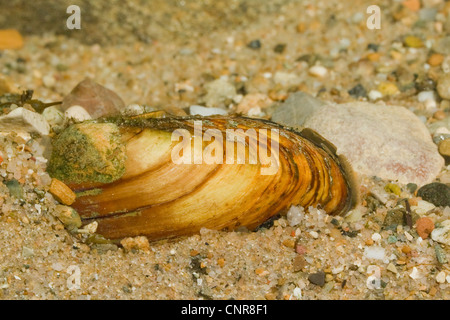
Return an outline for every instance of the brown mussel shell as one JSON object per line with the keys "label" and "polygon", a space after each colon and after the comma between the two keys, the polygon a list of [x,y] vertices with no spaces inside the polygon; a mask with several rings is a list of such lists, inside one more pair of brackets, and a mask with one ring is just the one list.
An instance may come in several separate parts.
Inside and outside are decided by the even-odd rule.
{"label": "brown mussel shell", "polygon": [[[292,205],[321,207],[330,215],[343,215],[355,204],[355,193],[352,183],[352,173],[345,160],[337,156],[334,146],[309,128],[299,132],[266,120],[230,116],[192,117],[156,117],[143,115],[138,117],[100,119],[73,125],[64,131],[71,130],[77,134],[62,134],[55,138],[53,154],[48,167],[50,175],[63,181],[76,192],[77,198],[73,205],[85,224],[95,221],[99,222],[97,232],[107,238],[112,239],[144,235],[150,240],[155,240],[195,234],[202,228],[221,230],[233,230],[239,227],[254,229],[271,217],[287,211]],[[222,158],[222,163],[173,163],[174,148],[181,143],[172,137],[176,129],[190,134],[191,159],[208,150],[213,142],[220,140],[221,135],[224,148],[210,153],[216,160]],[[271,167],[266,160],[263,164],[262,158],[252,159],[250,155],[251,148],[262,149],[273,159],[276,154],[276,169],[270,174],[264,174],[262,169]],[[243,139],[232,140],[227,134],[231,130]],[[231,147],[234,163],[229,163],[226,152]],[[200,136],[204,138],[199,149],[194,140]],[[258,133],[252,140],[248,134],[252,129]],[[240,162],[238,149],[246,151]],[[194,126],[201,121],[201,131]],[[85,159],[95,151],[95,156]],[[210,132],[217,134],[212,139]]]}

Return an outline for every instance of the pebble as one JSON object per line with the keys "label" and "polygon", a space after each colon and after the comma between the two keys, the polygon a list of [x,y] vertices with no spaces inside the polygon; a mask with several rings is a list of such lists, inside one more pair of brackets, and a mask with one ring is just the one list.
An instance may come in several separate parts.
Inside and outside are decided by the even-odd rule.
{"label": "pebble", "polygon": [[45,87],[50,88],[54,87],[54,86],[56,83],[56,81],[53,75],[47,75],[43,77],[42,80]]}
{"label": "pebble", "polygon": [[382,237],[381,236],[379,233],[374,233],[371,238],[373,241],[378,242],[380,241]]}
{"label": "pebble", "polygon": [[421,274],[416,267],[413,267],[412,271],[409,275],[412,279],[416,280],[421,278],[422,276]]}
{"label": "pebble", "polygon": [[443,75],[442,75],[439,79],[437,83],[437,90],[441,98],[444,99],[450,100],[450,73],[448,73]]}
{"label": "pebble", "polygon": [[317,77],[322,78],[326,76],[328,72],[328,69],[320,65],[314,65],[316,66],[312,66],[308,71],[310,75]]}
{"label": "pebble", "polygon": [[93,81],[92,79],[86,78],[86,79],[77,84],[73,90],[68,95],[64,97],[62,104],[62,110],[65,111],[69,108],[75,105],[83,107],[90,115],[93,118],[115,114],[120,112],[125,106],[124,101],[113,91]]}
{"label": "pebble", "polygon": [[23,47],[24,43],[23,37],[22,36],[17,30],[13,29],[7,29],[3,30],[0,30],[0,50],[10,49],[13,50],[19,49]]}
{"label": "pebble", "polygon": [[418,101],[420,102],[424,102],[428,100],[435,100],[434,93],[434,91],[423,91],[418,94]]}
{"label": "pebble", "polygon": [[424,46],[423,42],[419,37],[413,36],[408,36],[404,38],[404,42],[405,46],[413,48],[419,48]]}
{"label": "pebble", "polygon": [[[132,237],[121,239],[120,243],[126,251],[138,250],[146,252],[150,252],[150,246],[149,242],[147,238],[143,236],[137,236],[139,237],[135,237],[131,238]],[[173,254],[176,254],[175,250],[173,250]],[[171,253],[172,255],[172,250]]]}
{"label": "pebble", "polygon": [[242,100],[239,103],[236,110],[237,113],[248,114],[250,110],[257,108],[262,109],[264,109],[271,105],[273,102],[267,95],[259,93],[252,93],[244,96]]}
{"label": "pebble", "polygon": [[6,181],[5,184],[9,191],[11,195],[12,196],[18,199],[24,199],[24,194],[22,185],[15,179],[11,179],[13,180]]}
{"label": "pebble", "polygon": [[34,255],[34,250],[25,246],[23,246],[22,249],[22,257],[26,259],[29,258],[33,257]]}
{"label": "pebble", "polygon": [[434,229],[431,234],[431,238],[435,241],[446,245],[450,245],[450,220],[443,220],[439,225],[439,226]]}
{"label": "pebble", "polygon": [[358,84],[348,91],[348,92],[351,96],[356,98],[363,97],[367,97],[367,92],[365,88],[360,84]]}
{"label": "pebble", "polygon": [[258,39],[256,39],[251,41],[246,45],[251,49],[252,49],[256,50],[261,48],[261,41]]}
{"label": "pebble", "polygon": [[435,254],[437,259],[440,264],[445,264],[449,261],[447,261],[446,253],[443,249],[439,244],[437,244],[434,246],[435,250]]}
{"label": "pebble", "polygon": [[122,114],[129,116],[133,116],[140,115],[144,113],[145,113],[145,108],[142,106],[138,104],[129,104],[122,110],[121,111]]}
{"label": "pebble", "polygon": [[205,103],[207,107],[217,107],[226,105],[237,95],[235,87],[227,80],[222,78],[220,78],[208,83],[205,87],[207,91],[205,98]]}
{"label": "pebble", "polygon": [[413,206],[411,206],[411,210],[412,210],[416,213],[422,216],[423,215],[424,215],[435,208],[435,205],[427,201],[423,200],[419,200],[418,202],[417,200],[417,205]]}
{"label": "pebble", "polygon": [[394,264],[390,263],[389,263],[386,269],[394,273],[395,274],[399,273],[398,272],[398,271]]}
{"label": "pebble", "polygon": [[447,138],[439,143],[438,147],[439,153],[443,156],[450,157],[450,138]]}
{"label": "pebble", "polygon": [[43,110],[42,115],[48,123],[52,126],[59,125],[63,124],[64,120],[64,115],[59,109],[54,106],[52,106],[45,108],[44,111]]}
{"label": "pebble", "polygon": [[50,126],[44,117],[40,114],[26,109],[22,107],[18,107],[13,110],[6,115],[0,117],[0,131],[17,131],[21,132],[24,131],[30,133],[34,132],[43,135],[48,135],[50,130]]}
{"label": "pebble", "polygon": [[429,22],[430,21],[434,21],[436,17],[437,11],[437,9],[435,8],[423,8],[419,10],[419,18],[420,20]]}
{"label": "pebble", "polygon": [[192,105],[191,107],[190,105],[189,111],[191,115],[209,116],[214,115],[225,115],[229,113],[225,110],[220,108],[209,107],[209,108],[201,106],[196,105]]}
{"label": "pebble", "polygon": [[426,217],[420,217],[416,222],[416,229],[419,236],[423,239],[427,239],[431,232],[433,231],[434,227],[434,223],[430,218]]}
{"label": "pebble", "polygon": [[300,206],[291,206],[287,214],[287,218],[288,224],[292,227],[297,225],[301,223],[301,222],[304,218],[304,208]]}
{"label": "pebble", "polygon": [[52,178],[51,183],[49,188],[49,192],[54,196],[57,201],[61,203],[67,205],[72,205],[76,198],[76,194],[65,184],[59,180],[54,178]]}
{"label": "pebble", "polygon": [[302,271],[307,264],[307,263],[303,255],[298,255],[294,258],[293,263],[294,272],[297,272]]}
{"label": "pebble", "polygon": [[365,247],[364,253],[364,257],[368,258],[369,259],[381,260],[385,260],[386,256],[385,255],[385,248],[384,248],[380,246],[367,246],[369,247]]}
{"label": "pebble", "polygon": [[323,287],[325,283],[325,272],[321,271],[319,271],[319,272],[311,274],[308,277],[308,279],[311,283],[321,287]]}
{"label": "pebble", "polygon": [[427,128],[417,117],[414,113],[403,107],[398,106],[375,104],[360,101],[343,104],[326,103],[303,93],[296,93],[288,98],[286,102],[276,109],[272,117],[273,121],[296,128],[307,127],[313,129],[337,147],[337,153],[345,155],[356,172],[363,175],[379,177],[383,179],[396,181],[401,184],[414,183],[421,186],[432,181],[439,174],[444,163],[444,159],[440,156]]}
{"label": "pebble", "polygon": [[92,118],[88,111],[83,107],[79,105],[74,105],[65,110],[64,116],[66,120],[71,120],[75,122],[81,122],[89,120],[93,119]]}
{"label": "pebble", "polygon": [[442,183],[434,182],[429,184],[425,185],[418,190],[417,195],[422,198],[422,199],[435,205],[435,206],[439,206],[443,207],[450,206],[450,186]]}
{"label": "pebble", "polygon": [[442,54],[436,53],[434,53],[428,58],[427,63],[431,66],[437,66],[441,65],[444,60],[444,56]]}
{"label": "pebble", "polygon": [[64,225],[64,226],[70,230],[71,229],[75,227],[76,228],[80,228],[82,224],[81,219],[76,210],[68,206],[62,205],[57,205],[54,210],[53,213]]}
{"label": "pebble", "polygon": [[282,124],[294,127],[302,127],[306,120],[310,117],[322,107],[325,103],[309,94],[302,92],[298,92],[291,94],[288,98],[281,106],[276,109],[272,115],[272,121],[278,122]]}
{"label": "pebble", "polygon": [[368,95],[369,99],[373,101],[379,99],[383,97],[383,95],[380,91],[376,90],[370,90]]}
{"label": "pebble", "polygon": [[301,84],[301,78],[297,75],[293,73],[290,73],[281,71],[277,71],[274,76],[274,80],[275,84],[278,84],[284,87],[288,87],[295,86]]}
{"label": "pebble", "polygon": [[398,88],[394,83],[390,82],[382,82],[378,85],[377,90],[384,96],[390,96],[399,93],[399,89]]}
{"label": "pebble", "polygon": [[446,275],[444,271],[439,272],[436,276],[436,282],[441,283],[441,284],[445,283],[446,279]]}

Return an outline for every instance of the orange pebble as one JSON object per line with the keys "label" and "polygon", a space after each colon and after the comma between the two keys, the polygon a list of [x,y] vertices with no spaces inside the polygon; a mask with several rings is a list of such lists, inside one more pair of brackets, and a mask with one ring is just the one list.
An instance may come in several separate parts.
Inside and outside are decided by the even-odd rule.
{"label": "orange pebble", "polygon": [[427,239],[430,234],[434,229],[434,224],[432,220],[430,218],[426,217],[421,217],[423,218],[419,218],[416,223],[416,229],[419,236],[423,239]]}
{"label": "orange pebble", "polygon": [[428,64],[432,66],[437,66],[441,65],[444,59],[444,56],[442,54],[434,53],[428,59]]}
{"label": "orange pebble", "polygon": [[408,8],[413,11],[418,11],[420,8],[421,7],[420,0],[406,0],[402,2],[403,6],[404,6]]}

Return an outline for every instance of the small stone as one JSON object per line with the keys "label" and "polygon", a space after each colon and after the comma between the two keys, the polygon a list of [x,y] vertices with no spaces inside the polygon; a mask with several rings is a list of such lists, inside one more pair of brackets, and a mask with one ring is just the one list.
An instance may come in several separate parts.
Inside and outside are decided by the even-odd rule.
{"label": "small stone", "polygon": [[442,75],[439,79],[437,83],[437,90],[441,98],[444,99],[450,100],[450,73],[448,73],[443,75]]}
{"label": "small stone", "polygon": [[53,75],[47,75],[42,78],[42,79],[44,86],[48,88],[52,88],[56,83],[56,81]]}
{"label": "small stone", "polygon": [[76,195],[68,186],[58,179],[52,178],[50,186],[49,191],[55,198],[58,202],[59,202],[66,205],[72,205],[76,198]]}
{"label": "small stone", "polygon": [[434,224],[432,220],[430,218],[426,217],[421,217],[423,218],[419,218],[416,222],[416,229],[419,236],[423,239],[427,239],[430,234],[434,229]]}
{"label": "small stone", "polygon": [[439,153],[443,156],[450,157],[450,138],[449,138],[440,142],[438,146]]}
{"label": "small stone", "polygon": [[319,272],[311,274],[308,276],[308,280],[313,284],[323,287],[325,283],[325,272],[321,271],[319,271]]}
{"label": "small stone", "polygon": [[120,242],[123,247],[126,251],[138,250],[146,252],[150,252],[150,246],[149,242],[147,238],[143,236],[140,236],[132,238],[131,237],[123,239]]}
{"label": "small stone", "polygon": [[392,235],[390,235],[387,240],[387,242],[391,244],[396,243],[398,239],[397,238],[396,236]]}
{"label": "small stone", "polygon": [[431,234],[431,238],[435,241],[443,244],[450,245],[450,220],[446,220],[442,222],[441,221],[440,225],[435,227]]}
{"label": "small stone", "polygon": [[300,255],[302,255],[306,253],[307,251],[307,250],[304,246],[297,244],[296,247],[296,253]]}
{"label": "small stone", "polygon": [[445,264],[448,262],[447,259],[445,250],[438,244],[437,244],[434,246],[435,250],[435,254],[437,259],[440,264]]}
{"label": "small stone", "polygon": [[328,72],[327,68],[324,67],[320,65],[315,65],[310,68],[308,72],[309,72],[310,75],[317,77],[322,78],[326,76]]}
{"label": "small stone", "polygon": [[219,108],[198,106],[199,105],[192,105],[191,107],[190,105],[189,111],[191,115],[209,116],[214,115],[225,115],[229,113],[226,110]]}
{"label": "small stone", "polygon": [[208,83],[205,87],[207,91],[205,98],[205,102],[207,107],[214,107],[227,106],[230,101],[237,95],[235,87],[225,79],[221,78]]}
{"label": "small stone", "polygon": [[304,255],[298,255],[294,258],[293,263],[294,272],[298,272],[303,270],[303,268],[308,264],[303,256]]}
{"label": "small stone", "polygon": [[88,78],[82,81],[63,99],[62,106],[62,110],[65,111],[72,106],[77,105],[83,107],[93,119],[100,117],[119,113],[125,106],[125,104],[121,98],[113,91],[99,84]]}
{"label": "small stone", "polygon": [[75,228],[80,228],[82,224],[81,219],[79,215],[76,211],[76,210],[68,206],[62,205],[57,205],[53,213],[64,225],[64,226],[70,230],[70,229]]}
{"label": "small stone", "polygon": [[400,196],[401,194],[401,188],[396,184],[392,183],[388,183],[384,188],[386,192],[394,193],[396,195]]}
{"label": "small stone", "polygon": [[301,223],[301,222],[304,218],[304,209],[303,207],[295,206],[291,206],[287,214],[287,220],[290,226],[295,226]]}
{"label": "small stone", "polygon": [[246,45],[251,49],[252,49],[256,50],[261,48],[261,41],[258,39],[256,39],[251,41]]}
{"label": "small stone", "polygon": [[439,272],[436,276],[436,282],[441,283],[441,284],[445,283],[446,279],[446,273],[443,271]]}
{"label": "small stone", "polygon": [[0,117],[0,131],[25,131],[30,133],[34,132],[43,135],[48,135],[50,130],[49,124],[41,114],[28,110],[22,107],[18,107],[13,110],[6,115]]}
{"label": "small stone", "polygon": [[16,179],[11,179],[13,180],[6,181],[5,184],[9,191],[11,195],[12,196],[18,199],[24,199],[24,194],[22,186]]}
{"label": "small stone", "polygon": [[437,11],[437,9],[435,8],[423,8],[419,10],[419,19],[423,21],[429,22],[430,21],[434,21],[436,17]]}
{"label": "small stone", "polygon": [[399,273],[398,272],[398,271],[395,266],[394,264],[390,263],[389,263],[387,267],[387,271],[388,270],[394,273],[395,274]]}
{"label": "small stone", "polygon": [[367,97],[367,92],[365,88],[361,84],[357,84],[357,85],[348,91],[348,92],[351,96],[356,98],[363,97]]}
{"label": "small stone", "polygon": [[23,47],[24,43],[23,37],[22,36],[17,30],[13,29],[7,29],[3,30],[0,30],[0,50],[10,49],[11,50],[19,49]]}
{"label": "small stone", "polygon": [[78,123],[92,119],[91,115],[89,113],[86,109],[81,106],[77,105],[70,106],[72,107],[67,108],[64,114],[66,120],[71,120]]}
{"label": "small stone", "polygon": [[319,234],[315,231],[310,231],[309,233],[314,239],[318,239],[319,238]]}
{"label": "small stone", "polygon": [[429,184],[425,185],[418,190],[417,195],[422,198],[422,199],[435,205],[435,206],[439,206],[443,207],[450,206],[450,186],[442,183],[434,182]]}
{"label": "small stone", "polygon": [[63,124],[64,120],[64,114],[54,106],[52,106],[45,108],[44,111],[43,110],[42,115],[48,123],[52,126],[60,125]]}
{"label": "small stone", "polygon": [[412,210],[419,215],[424,215],[435,208],[435,205],[427,201],[423,200],[419,200],[418,202],[417,200],[417,205],[411,207]]}
{"label": "small stone", "polygon": [[428,58],[427,63],[431,66],[437,66],[441,65],[444,59],[444,56],[442,54],[436,53],[434,53]]}
{"label": "small stone", "polygon": [[319,110],[325,103],[309,94],[302,92],[297,92],[290,95],[288,99],[280,106],[276,109],[272,115],[272,121],[273,121],[290,126],[297,127],[301,127],[308,118],[315,112]]}
{"label": "small stone", "polygon": [[413,267],[413,269],[411,273],[409,275],[412,279],[416,280],[422,277],[421,273],[420,273],[416,267]]}
{"label": "small stone", "polygon": [[413,11],[418,11],[420,8],[421,7],[420,0],[404,0],[406,1],[402,1],[402,5]]}
{"label": "small stone", "polygon": [[302,82],[301,78],[297,75],[293,73],[285,72],[281,71],[277,71],[274,76],[273,79],[274,82],[284,87],[290,87],[297,86]]}
{"label": "small stone", "polygon": [[278,44],[274,47],[273,51],[276,53],[280,54],[284,52],[286,48],[286,44],[284,43],[280,43],[282,44]]}
{"label": "small stone", "polygon": [[371,247],[366,247],[364,251],[364,257],[369,258],[367,259],[384,260],[385,258],[385,250],[383,247],[379,246],[369,246]]}
{"label": "small stone", "polygon": [[273,102],[269,97],[263,94],[259,93],[251,93],[253,94],[248,94],[244,96],[242,100],[239,103],[236,111],[237,113],[248,114],[251,109],[257,108],[264,109],[271,105]]}
{"label": "small stone", "polygon": [[381,240],[381,235],[378,233],[374,233],[371,238],[373,241],[378,242]]}
{"label": "small stone", "polygon": [[404,42],[405,46],[413,48],[419,48],[424,46],[423,41],[419,38],[415,36],[408,36],[404,38]]}
{"label": "small stone", "polygon": [[33,249],[23,246],[22,249],[22,257],[26,259],[31,257],[34,256],[34,252]]}
{"label": "small stone", "polygon": [[442,110],[438,110],[433,114],[433,118],[437,120],[441,120],[445,119],[446,115],[446,113]]}
{"label": "small stone", "polygon": [[378,86],[377,88],[380,93],[384,96],[390,96],[399,93],[399,89],[398,88],[394,83],[390,82],[381,82]]}
{"label": "small stone", "polygon": [[376,90],[370,90],[369,94],[368,95],[369,99],[373,101],[379,99],[383,97],[383,95],[380,91]]}
{"label": "small stone", "polygon": [[144,113],[145,113],[145,108],[142,106],[138,104],[131,104],[127,106],[120,112],[123,114],[129,116],[133,116],[140,115]]}
{"label": "small stone", "polygon": [[411,193],[413,194],[417,189],[418,185],[417,187],[417,184],[413,183],[408,183],[406,186],[407,190]]}

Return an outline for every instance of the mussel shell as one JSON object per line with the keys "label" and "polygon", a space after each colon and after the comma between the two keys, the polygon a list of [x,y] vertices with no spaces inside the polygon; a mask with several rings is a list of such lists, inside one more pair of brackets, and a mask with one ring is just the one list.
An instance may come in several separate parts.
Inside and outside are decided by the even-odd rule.
{"label": "mussel shell", "polygon": [[[116,125],[125,148],[125,171],[118,180],[108,183],[93,181],[70,181],[66,176],[66,182],[78,195],[73,206],[81,216],[85,224],[94,221],[98,222],[98,233],[111,239],[143,235],[155,240],[195,234],[202,228],[221,230],[232,230],[242,226],[253,229],[274,215],[286,212],[293,205],[320,207],[331,215],[344,214],[354,205],[354,195],[348,166],[336,155],[334,146],[310,129],[298,132],[269,121],[242,117],[213,116],[209,117],[129,118],[115,118],[103,119],[96,122]],[[252,128],[259,132],[270,132],[265,138],[261,133],[256,141],[268,149],[271,155],[277,154],[277,171],[273,174],[263,174],[261,169],[268,166],[258,159],[256,164],[249,164],[250,139],[232,144],[236,151],[239,143],[246,148],[246,162],[241,164],[226,164],[224,147],[222,164],[175,164],[172,157],[172,150],[179,142],[171,140],[173,130],[184,129],[195,138],[194,121],[202,121],[202,134],[205,138],[209,128],[219,130],[223,138],[227,142],[227,129],[245,131]],[[192,148],[193,153],[204,152],[209,142],[203,141],[201,149]],[[277,151],[271,146],[272,138],[277,140]]]}

